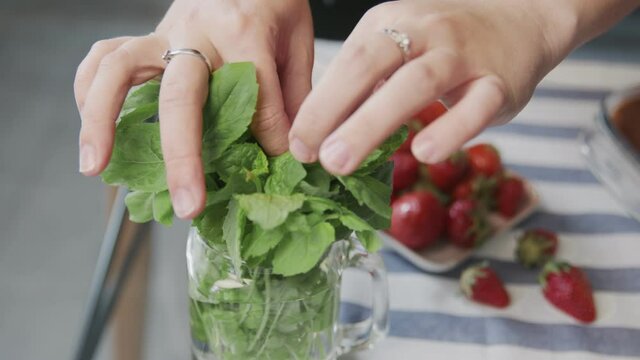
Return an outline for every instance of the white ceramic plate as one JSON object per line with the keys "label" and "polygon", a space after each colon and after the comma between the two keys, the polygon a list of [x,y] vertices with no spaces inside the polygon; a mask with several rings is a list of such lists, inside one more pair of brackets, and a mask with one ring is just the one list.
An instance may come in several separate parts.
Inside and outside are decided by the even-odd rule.
{"label": "white ceramic plate", "polygon": [[[407,260],[419,268],[425,271],[438,273],[450,270],[466,260],[473,255],[476,249],[466,249],[458,247],[449,243],[445,240],[441,240],[436,244],[423,250],[415,251],[407,247],[384,231],[379,233],[385,245],[395,251]],[[488,242],[514,227],[533,213],[538,208],[540,201],[538,194],[530,183],[524,178],[512,173],[522,179],[525,185],[526,198],[526,202],[519,212],[512,219],[507,219],[494,213],[490,214],[489,220],[494,230],[493,234],[486,240]]]}

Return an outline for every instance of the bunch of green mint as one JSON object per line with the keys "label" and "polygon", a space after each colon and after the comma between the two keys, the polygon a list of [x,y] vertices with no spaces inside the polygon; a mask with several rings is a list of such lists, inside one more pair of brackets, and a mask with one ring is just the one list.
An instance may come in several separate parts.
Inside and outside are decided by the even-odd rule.
{"label": "bunch of green mint", "polygon": [[[301,164],[288,153],[268,158],[248,130],[256,108],[258,89],[255,66],[250,63],[234,63],[225,65],[212,74],[207,102],[203,110],[202,160],[205,171],[207,195],[206,208],[192,223],[210,246],[226,251],[239,277],[243,266],[269,268],[277,275],[288,276],[305,273],[314,267],[334,241],[347,238],[354,231],[367,251],[376,251],[381,244],[375,230],[389,227],[392,163],[387,159],[406,138],[406,129],[401,129],[370,155],[356,172],[349,176],[332,176],[318,164]],[[153,219],[165,225],[172,224],[173,212],[167,186],[159,133],[158,108],[159,81],[150,81],[132,92],[125,101],[116,130],[115,142],[110,164],[101,175],[106,184],[127,186],[132,192],[125,198],[132,222],[145,222]]]}

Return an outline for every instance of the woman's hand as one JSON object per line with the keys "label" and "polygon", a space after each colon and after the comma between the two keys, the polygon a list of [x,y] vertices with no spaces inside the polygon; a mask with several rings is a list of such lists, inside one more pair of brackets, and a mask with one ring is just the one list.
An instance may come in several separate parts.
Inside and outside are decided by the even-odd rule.
{"label": "woman's hand", "polygon": [[99,174],[108,164],[114,140],[115,122],[125,97],[130,87],[144,82],[164,72],[160,93],[159,113],[163,155],[166,163],[167,180],[176,214],[183,218],[192,218],[201,211],[205,203],[204,180],[201,158],[201,135],[202,109],[207,94],[209,73],[205,62],[193,56],[177,56],[167,66],[160,57],[168,49],[189,48],[198,50],[210,60],[215,68],[224,62],[251,61],[255,63],[260,86],[258,112],[252,127],[253,133],[269,154],[278,154],[288,150],[287,133],[301,103],[310,90],[311,72],[313,60],[313,32],[310,10],[306,1],[294,0],[261,1],[256,0],[176,0],[153,34],[139,37],[122,37],[96,42],[79,66],[74,86],[77,103],[82,119],[82,128],[80,134],[80,172],[92,176]]}
{"label": "woman's hand", "polygon": [[[555,1],[451,0],[403,0],[381,4],[366,13],[347,40],[319,83],[302,104],[289,135],[290,149],[297,159],[304,162],[320,161],[329,172],[341,175],[352,173],[367,155],[402,124],[428,104],[442,97],[451,110],[419,133],[412,142],[412,153],[423,162],[436,162],[444,159],[487,126],[508,121],[526,104],[538,82],[567,54],[574,44],[573,32],[576,22],[575,14]],[[402,51],[392,39],[382,32],[386,27],[408,34],[411,42],[409,57],[405,64]]]}

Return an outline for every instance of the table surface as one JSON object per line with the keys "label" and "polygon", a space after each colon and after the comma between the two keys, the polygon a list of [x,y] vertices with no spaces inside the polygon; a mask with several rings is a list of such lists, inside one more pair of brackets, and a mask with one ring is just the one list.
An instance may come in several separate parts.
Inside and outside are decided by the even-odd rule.
{"label": "table surface", "polygon": [[[390,329],[388,337],[371,350],[346,356],[351,359],[389,359],[396,355],[406,359],[575,359],[640,359],[640,224],[628,216],[598,181],[592,176],[579,152],[577,139],[580,129],[591,125],[601,97],[613,89],[640,82],[640,65],[573,61],[565,61],[544,80],[530,103],[509,125],[490,129],[474,140],[492,142],[499,148],[507,167],[520,173],[534,185],[541,197],[541,209],[518,228],[540,226],[556,231],[561,240],[558,256],[584,268],[595,291],[598,320],[590,326],[581,325],[548,304],[542,296],[536,280],[537,272],[522,269],[514,260],[514,231],[483,246],[471,261],[488,260],[504,280],[512,297],[512,305],[503,311],[469,303],[458,290],[459,269],[442,274],[428,274],[421,271],[390,250],[383,250],[382,254],[389,273],[390,301]],[[356,317],[370,304],[366,279],[352,274],[343,288],[347,317]],[[318,41],[314,79],[318,79],[339,48],[339,43]]]}

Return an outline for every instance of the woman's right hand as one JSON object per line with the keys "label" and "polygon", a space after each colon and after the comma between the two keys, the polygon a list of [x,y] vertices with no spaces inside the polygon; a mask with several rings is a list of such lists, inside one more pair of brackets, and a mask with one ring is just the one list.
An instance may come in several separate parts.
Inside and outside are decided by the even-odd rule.
{"label": "woman's right hand", "polygon": [[96,42],[78,68],[74,86],[77,105],[83,121],[79,139],[80,153],[80,171],[87,176],[96,176],[108,165],[114,140],[115,122],[130,87],[144,82],[164,72],[160,93],[160,130],[168,184],[175,212],[180,218],[193,218],[203,209],[205,201],[204,177],[201,160],[201,134],[202,110],[208,90],[209,71],[203,60],[189,56],[177,56],[167,66],[161,57],[167,49],[189,48],[197,50],[207,57],[215,68],[225,62],[248,61],[255,63],[260,85],[258,111],[251,128],[253,133],[269,155],[275,155],[288,150],[287,133],[300,105],[311,88],[311,72],[313,61],[313,32],[311,15],[307,1],[293,0],[264,1],[256,0],[176,0],[152,35],[136,37],[120,37]]}

